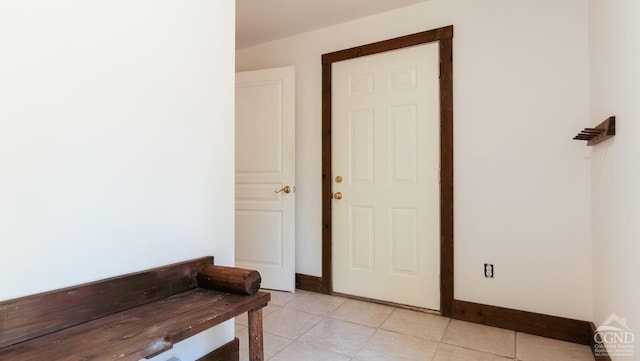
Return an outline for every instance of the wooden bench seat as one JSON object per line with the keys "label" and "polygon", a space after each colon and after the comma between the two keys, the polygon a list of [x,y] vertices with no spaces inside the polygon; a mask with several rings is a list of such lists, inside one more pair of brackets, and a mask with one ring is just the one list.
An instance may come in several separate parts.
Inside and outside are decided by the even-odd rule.
{"label": "wooden bench seat", "polygon": [[[249,312],[250,351],[251,360],[263,360],[262,339],[262,309],[270,300],[269,293],[239,294],[213,289],[198,287],[197,279],[204,266],[213,262],[211,257],[115,278],[0,303],[0,360],[23,361],[46,360],[68,361],[111,360],[135,361],[157,355],[171,348],[176,343],[246,312]],[[141,288],[131,291],[131,284],[138,284]],[[209,279],[216,275],[206,274]]]}

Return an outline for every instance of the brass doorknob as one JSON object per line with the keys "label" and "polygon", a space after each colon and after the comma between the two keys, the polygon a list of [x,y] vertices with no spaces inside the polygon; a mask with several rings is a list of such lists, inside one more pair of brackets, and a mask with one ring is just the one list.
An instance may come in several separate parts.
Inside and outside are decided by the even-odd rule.
{"label": "brass doorknob", "polygon": [[342,199],[343,196],[341,192],[336,192],[333,196],[333,198],[338,200]]}
{"label": "brass doorknob", "polygon": [[285,186],[279,190],[275,191],[275,193],[279,193],[283,192],[289,194],[287,193],[295,192],[295,186],[293,187],[291,187],[287,185],[288,186]]}

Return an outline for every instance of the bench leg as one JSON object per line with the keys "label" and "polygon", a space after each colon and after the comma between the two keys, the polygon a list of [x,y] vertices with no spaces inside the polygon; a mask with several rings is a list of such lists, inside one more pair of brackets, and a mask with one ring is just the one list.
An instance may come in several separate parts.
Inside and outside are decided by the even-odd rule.
{"label": "bench leg", "polygon": [[264,346],[263,339],[262,308],[259,309],[248,311],[248,320],[249,346],[249,357],[250,361],[264,361]]}

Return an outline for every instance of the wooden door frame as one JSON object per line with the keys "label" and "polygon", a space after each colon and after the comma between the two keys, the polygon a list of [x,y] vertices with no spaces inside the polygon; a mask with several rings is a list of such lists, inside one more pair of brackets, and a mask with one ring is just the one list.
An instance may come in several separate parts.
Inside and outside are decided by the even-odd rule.
{"label": "wooden door frame", "polygon": [[453,78],[452,53],[453,25],[440,28],[342,50],[322,55],[322,220],[322,275],[320,279],[322,292],[328,294],[333,293],[332,260],[332,145],[331,137],[332,109],[332,63],[393,50],[439,41],[440,84],[440,202],[440,270],[441,278],[440,289],[441,311],[443,316],[451,317],[453,313],[453,205]]}

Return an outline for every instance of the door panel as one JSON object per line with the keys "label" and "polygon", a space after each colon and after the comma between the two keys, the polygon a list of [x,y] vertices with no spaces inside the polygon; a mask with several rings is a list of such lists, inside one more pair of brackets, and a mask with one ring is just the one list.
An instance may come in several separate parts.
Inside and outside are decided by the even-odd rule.
{"label": "door panel", "polygon": [[439,70],[438,44],[427,44],[334,63],[332,67],[332,174],[344,178],[340,182],[333,180],[332,191],[342,193],[342,199],[333,199],[332,212],[333,287],[336,292],[438,310],[440,261],[439,242]]}
{"label": "door panel", "polygon": [[392,265],[391,272],[395,274],[414,276],[418,275],[417,269],[418,241],[418,208],[412,208],[405,209],[397,208],[390,208],[390,215],[391,252]]}
{"label": "door panel", "polygon": [[374,124],[374,113],[373,109],[368,109],[359,111],[349,111],[349,136],[350,134],[349,146],[350,162],[349,166],[351,178],[349,178],[353,184],[373,184],[374,156],[374,136],[373,132]]}
{"label": "door panel", "polygon": [[[238,104],[236,108],[236,140],[240,146],[240,151],[236,155],[236,175],[281,175],[283,171],[283,161],[282,157],[283,111],[282,106],[283,88],[282,79],[264,82],[240,83],[236,85],[236,97]],[[244,79],[249,75],[243,74]]]}
{"label": "door panel", "polygon": [[390,129],[389,133],[390,143],[390,180],[392,185],[417,185],[417,173],[418,169],[417,164],[418,157],[417,150],[417,136],[418,132],[417,115],[417,107],[414,105],[403,105],[399,106],[390,107],[389,111],[390,121]]}
{"label": "door panel", "polygon": [[350,217],[349,221],[351,233],[349,238],[351,255],[351,267],[366,270],[373,270],[375,266],[374,261],[374,207],[359,207],[350,207]]}
{"label": "door panel", "polygon": [[283,215],[281,211],[276,211],[238,210],[236,213],[236,222],[240,225],[252,225],[252,227],[239,227],[236,231],[236,239],[245,240],[259,239],[261,242],[239,242],[236,248],[236,262],[239,263],[281,267],[283,264],[282,254],[283,238],[282,221]]}
{"label": "door panel", "polygon": [[237,73],[236,78],[236,260],[236,266],[258,270],[262,277],[262,288],[290,291],[295,291],[295,192],[286,193],[277,191],[288,185],[294,189],[295,181],[295,148],[294,69],[290,67]]}

